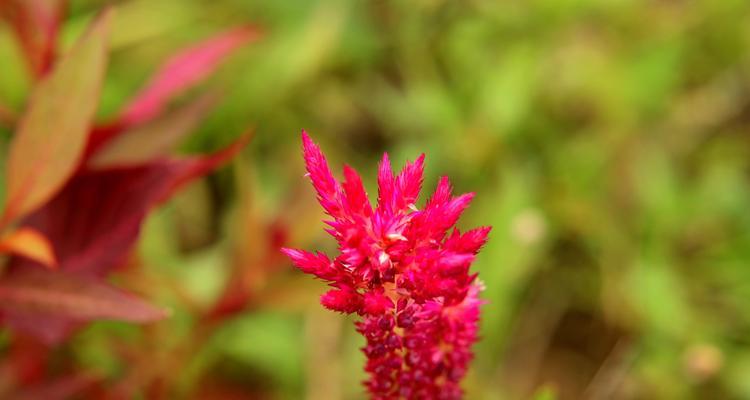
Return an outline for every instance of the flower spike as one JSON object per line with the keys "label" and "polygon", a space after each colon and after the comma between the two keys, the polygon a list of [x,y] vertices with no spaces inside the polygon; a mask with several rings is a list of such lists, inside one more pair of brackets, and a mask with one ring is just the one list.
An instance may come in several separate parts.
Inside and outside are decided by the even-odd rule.
{"label": "flower spike", "polygon": [[351,168],[345,165],[343,185],[334,178],[320,149],[303,130],[302,139],[307,171],[324,209],[332,217],[327,230],[339,243],[340,254],[332,260],[324,254],[291,249],[281,249],[300,270],[324,280],[333,288],[321,296],[321,304],[332,311],[362,316],[355,326],[366,339],[366,346],[362,349],[367,358],[365,369],[370,377],[364,384],[373,399],[460,399],[463,395],[460,384],[473,357],[471,346],[476,341],[480,307],[483,303],[478,296],[483,287],[469,268],[487,239],[491,227],[480,227],[461,234],[454,226],[475,195],[470,193],[454,197],[448,178],[441,178],[434,194],[421,211],[415,204],[422,186],[424,154],[394,177],[388,155],[384,154],[378,173],[378,207],[373,210],[359,175]]}

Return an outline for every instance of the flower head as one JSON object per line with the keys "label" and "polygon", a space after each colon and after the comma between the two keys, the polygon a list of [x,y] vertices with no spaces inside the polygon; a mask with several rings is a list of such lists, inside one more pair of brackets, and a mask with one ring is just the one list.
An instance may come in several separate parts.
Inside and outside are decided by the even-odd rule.
{"label": "flower head", "polygon": [[356,328],[368,341],[363,351],[367,357],[366,371],[370,374],[365,385],[374,399],[459,399],[462,395],[460,383],[472,358],[471,345],[477,340],[481,284],[468,269],[488,237],[490,227],[482,227],[461,233],[453,226],[474,197],[473,193],[455,196],[446,177],[441,179],[433,196],[420,211],[415,204],[421,188],[424,165],[424,155],[407,164],[395,177],[386,153],[378,168],[378,204],[373,210],[359,175],[350,167],[344,166],[344,181],[340,183],[334,178],[320,149],[303,130],[303,148],[308,174],[317,193],[319,202],[330,217],[328,232],[338,241],[340,254],[332,259],[324,254],[292,249],[281,249],[300,270],[328,282],[332,288],[320,298],[325,308],[344,313],[361,315]]}

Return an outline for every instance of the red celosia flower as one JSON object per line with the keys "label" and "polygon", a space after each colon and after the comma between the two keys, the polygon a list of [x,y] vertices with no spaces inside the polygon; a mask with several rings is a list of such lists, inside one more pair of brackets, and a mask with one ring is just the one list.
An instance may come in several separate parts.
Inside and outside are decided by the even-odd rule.
{"label": "red celosia flower", "polygon": [[372,208],[359,176],[352,168],[345,166],[343,184],[334,178],[321,151],[303,131],[302,138],[307,171],[323,208],[334,219],[325,222],[332,227],[327,230],[339,243],[340,255],[332,260],[324,254],[291,249],[282,249],[299,269],[328,282],[333,288],[320,298],[326,308],[345,313],[357,313],[362,317],[356,328],[368,341],[363,351],[367,357],[368,381],[364,383],[374,399],[459,399],[462,394],[460,383],[472,358],[471,346],[477,339],[481,284],[468,268],[487,239],[490,227],[482,227],[461,234],[454,225],[473,197],[473,193],[452,197],[448,178],[441,178],[435,193],[421,211],[415,205],[422,183],[424,155],[407,165],[399,175],[394,177],[387,154],[383,156],[378,175],[379,192],[377,208]]}

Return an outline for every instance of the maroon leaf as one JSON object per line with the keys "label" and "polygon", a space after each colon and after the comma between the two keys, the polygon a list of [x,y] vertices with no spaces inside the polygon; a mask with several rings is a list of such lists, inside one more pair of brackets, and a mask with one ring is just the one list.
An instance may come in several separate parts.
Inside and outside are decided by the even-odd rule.
{"label": "maroon leaf", "polygon": [[[180,186],[211,171],[233,156],[243,147],[247,140],[243,138],[223,150],[211,155],[156,161],[144,165],[98,170],[85,170],[78,173],[55,198],[38,211],[29,216],[24,223],[45,235],[53,244],[61,270],[89,275],[102,275],[120,263],[136,239],[142,222],[150,209],[167,199]],[[37,264],[29,260],[13,259],[12,269],[18,269]]]}
{"label": "maroon leaf", "polygon": [[64,341],[75,329],[83,323],[65,317],[48,314],[31,313],[22,311],[4,310],[2,310],[3,322],[9,326],[15,333],[22,333],[32,337],[47,346],[57,345]]}
{"label": "maroon leaf", "polygon": [[259,30],[253,27],[240,27],[220,34],[183,50],[172,57],[155,73],[147,84],[124,109],[120,115],[111,122],[94,130],[87,153],[92,154],[98,150],[102,145],[125,130],[154,118],[162,113],[172,98],[207,78],[231,53],[244,44],[257,39],[260,35]]}
{"label": "maroon leaf", "polygon": [[109,319],[143,323],[159,320],[168,315],[165,310],[154,307],[132,295],[126,293],[94,278],[56,271],[30,269],[12,273],[0,279],[0,308],[7,312],[36,316],[41,324],[45,324],[46,316],[64,317],[73,321],[84,321],[94,319]]}
{"label": "maroon leaf", "polygon": [[[130,167],[80,171],[55,198],[25,220],[24,225],[35,229],[49,238],[58,257],[60,282],[95,282],[121,262],[136,240],[142,222],[151,208],[166,200],[182,185],[211,171],[232,157],[246,144],[248,137],[243,137],[228,147],[213,154],[177,159],[156,161],[148,164]],[[28,291],[17,292],[14,279],[27,273],[42,273],[40,265],[30,259],[14,258],[10,263],[8,276],[0,278],[0,308],[5,311],[5,320],[13,329],[30,334],[49,344],[55,344],[65,339],[81,321],[96,318],[116,318],[132,321],[152,315],[132,302],[125,304],[126,310],[114,311],[96,307],[89,302],[82,311],[52,302],[43,303],[45,299],[52,300],[54,296],[38,295],[42,292]],[[114,302],[112,288],[105,285],[106,290],[96,286],[88,292],[94,296],[104,295]],[[68,306],[76,304],[76,297],[66,297]],[[144,314],[127,314],[139,309]],[[52,275],[42,275],[41,281]]]}

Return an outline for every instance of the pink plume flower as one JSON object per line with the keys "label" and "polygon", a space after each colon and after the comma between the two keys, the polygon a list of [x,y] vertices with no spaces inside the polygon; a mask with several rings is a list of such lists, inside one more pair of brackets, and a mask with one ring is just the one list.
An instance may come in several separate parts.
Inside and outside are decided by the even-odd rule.
{"label": "pink plume flower", "polygon": [[366,346],[362,349],[367,358],[366,370],[370,377],[364,384],[374,399],[458,399],[462,397],[461,382],[473,357],[471,346],[477,339],[481,284],[469,269],[477,254],[486,241],[491,228],[483,227],[460,233],[454,226],[473,198],[473,193],[453,197],[447,177],[441,179],[433,196],[420,211],[415,205],[421,188],[424,165],[424,154],[394,177],[387,154],[383,157],[378,174],[378,205],[373,210],[359,176],[351,167],[344,167],[345,180],[341,183],[334,178],[320,149],[303,130],[302,136],[304,155],[308,173],[322,206],[330,217],[328,232],[338,241],[340,254],[332,260],[324,254],[292,249],[281,249],[299,269],[329,283],[332,288],[320,298],[325,308],[344,313],[356,313],[361,316],[356,329],[366,338]]}

